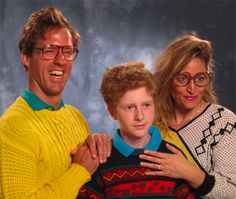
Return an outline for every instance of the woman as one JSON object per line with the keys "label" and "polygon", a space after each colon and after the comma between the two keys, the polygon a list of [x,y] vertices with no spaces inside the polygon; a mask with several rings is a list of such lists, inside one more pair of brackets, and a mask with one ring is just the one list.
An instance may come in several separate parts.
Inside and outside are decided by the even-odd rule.
{"label": "woman", "polygon": [[[140,165],[157,170],[146,173],[149,175],[159,175],[177,178],[181,178],[189,182],[198,194],[204,198],[210,198],[219,199],[226,198],[235,199],[236,193],[236,115],[232,112],[224,107],[216,104],[217,100],[213,87],[213,68],[214,66],[212,57],[213,49],[210,42],[199,38],[195,33],[179,35],[164,51],[157,61],[155,67],[155,78],[157,106],[158,124],[161,128],[163,139],[176,146],[176,147],[169,145],[167,146],[174,154],[168,154],[151,151],[147,151],[139,158],[150,161],[149,163],[142,161]],[[183,150],[182,154],[178,149]]]}

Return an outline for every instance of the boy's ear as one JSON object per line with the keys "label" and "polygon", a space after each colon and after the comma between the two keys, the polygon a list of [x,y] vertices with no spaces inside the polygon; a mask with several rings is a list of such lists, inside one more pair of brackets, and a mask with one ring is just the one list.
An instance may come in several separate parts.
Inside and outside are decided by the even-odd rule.
{"label": "boy's ear", "polygon": [[107,108],[109,113],[113,120],[117,120],[116,115],[115,117],[115,112],[112,107],[108,106]]}

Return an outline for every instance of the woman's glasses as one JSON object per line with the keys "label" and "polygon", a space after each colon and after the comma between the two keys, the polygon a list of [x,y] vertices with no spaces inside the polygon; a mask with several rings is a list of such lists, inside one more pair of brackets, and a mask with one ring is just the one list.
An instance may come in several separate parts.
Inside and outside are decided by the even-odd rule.
{"label": "woman's glasses", "polygon": [[211,74],[207,72],[201,72],[196,74],[192,77],[189,72],[185,72],[177,75],[173,78],[173,82],[176,86],[181,87],[185,86],[193,79],[195,85],[199,87],[204,87],[208,85],[212,78]]}

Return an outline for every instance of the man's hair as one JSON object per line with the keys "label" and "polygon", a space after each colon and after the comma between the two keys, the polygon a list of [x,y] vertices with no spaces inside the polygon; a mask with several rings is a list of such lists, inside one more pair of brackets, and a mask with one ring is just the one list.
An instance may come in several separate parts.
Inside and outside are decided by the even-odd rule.
{"label": "man's hair", "polygon": [[107,68],[106,72],[104,73],[100,88],[100,91],[104,99],[104,100],[109,107],[116,107],[118,101],[127,91],[139,88],[140,87],[146,87],[146,88],[154,97],[154,88],[153,77],[151,73],[146,69],[144,63],[140,62],[126,62],[128,63],[124,63],[116,65],[111,68]]}
{"label": "man's hair", "polygon": [[[202,60],[206,65],[206,70],[213,76],[214,72],[213,49],[210,41],[199,38],[195,32],[179,35],[170,43],[156,61],[155,66],[154,79],[155,85],[156,101],[156,112],[159,119],[160,124],[166,127],[170,118],[173,114],[174,109],[174,105],[172,97],[170,92],[173,78],[194,58],[198,58]],[[209,103],[217,103],[217,98],[214,89],[213,84],[213,80],[207,86],[205,90],[205,94],[203,100]]]}
{"label": "man's hair", "polygon": [[73,47],[76,48],[78,47],[80,39],[80,35],[78,31],[74,28],[70,26],[69,22],[67,20],[63,15],[61,11],[57,8],[47,7],[49,8],[43,8],[33,13],[30,17],[25,25],[21,34],[19,42],[19,46],[20,52],[22,52],[30,56],[32,55],[32,52],[38,39],[43,37],[47,30],[54,28],[67,28],[70,32],[72,37]]}

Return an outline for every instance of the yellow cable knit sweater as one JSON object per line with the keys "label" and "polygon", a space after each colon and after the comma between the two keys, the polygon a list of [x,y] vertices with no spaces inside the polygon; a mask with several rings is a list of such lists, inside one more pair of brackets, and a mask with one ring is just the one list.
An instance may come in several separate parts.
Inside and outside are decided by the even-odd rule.
{"label": "yellow cable knit sweater", "polygon": [[2,116],[0,119],[0,199],[22,199],[26,198],[49,199],[74,199],[83,184],[90,180],[90,176],[85,168],[77,164],[71,164],[71,160],[70,153],[79,143],[84,141],[88,135],[88,126],[82,114],[76,109],[71,106],[67,105],[56,111],[45,109],[37,111],[33,110],[22,97],[18,97],[16,100]]}

